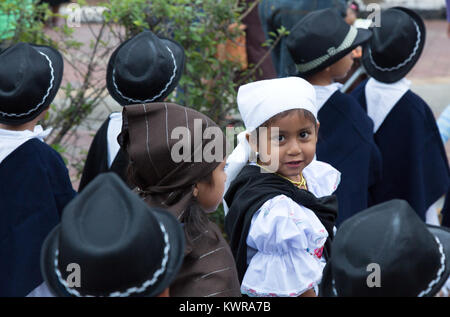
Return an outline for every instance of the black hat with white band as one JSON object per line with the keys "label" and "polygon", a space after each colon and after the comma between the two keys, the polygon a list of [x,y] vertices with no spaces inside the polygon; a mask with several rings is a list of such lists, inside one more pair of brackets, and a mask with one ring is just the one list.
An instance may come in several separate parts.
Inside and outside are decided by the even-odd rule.
{"label": "black hat with white band", "polygon": [[372,28],[373,36],[363,53],[362,63],[368,74],[377,80],[386,83],[392,83],[400,80],[409,72],[419,59],[425,45],[426,31],[424,23],[421,17],[412,10],[401,7],[394,7],[382,12],[380,18],[381,26]]}
{"label": "black hat with white band", "polygon": [[365,43],[370,39],[372,32],[368,30],[356,28],[347,24],[337,10],[331,8],[311,12],[298,22],[290,31],[286,41],[288,49],[296,65],[297,71],[295,75],[303,77],[311,75],[322,70],[338,61],[357,47]]}
{"label": "black hat with white band", "polygon": [[47,46],[34,45],[26,43],[18,43],[0,52],[0,123],[11,125],[19,125],[31,121],[41,114],[51,103],[55,97],[60,86],[63,75],[63,59],[60,53],[54,48]]}
{"label": "black hat with white band", "polygon": [[343,222],[337,232],[332,244],[333,252],[324,270],[319,295],[327,297],[351,297],[355,296],[372,297],[429,297],[437,294],[448,279],[450,272],[450,232],[448,228],[426,225],[417,215],[407,202],[403,200],[393,200],[370,207]]}
{"label": "black hat with white band", "polygon": [[111,96],[122,106],[133,104],[156,102],[164,100],[176,87],[184,70],[185,58],[184,49],[176,42],[172,40],[158,37],[150,31],[146,30],[122,43],[112,54],[108,64],[106,80],[107,84],[107,88]]}
{"label": "black hat with white band", "polygon": [[41,251],[41,271],[48,287],[54,295],[79,297],[96,296],[117,297],[156,296],[162,293],[175,278],[184,259],[184,233],[178,220],[167,211],[159,208],[151,208],[134,193],[113,173],[104,173],[95,178],[84,190],[65,207],[60,224],[47,236]]}

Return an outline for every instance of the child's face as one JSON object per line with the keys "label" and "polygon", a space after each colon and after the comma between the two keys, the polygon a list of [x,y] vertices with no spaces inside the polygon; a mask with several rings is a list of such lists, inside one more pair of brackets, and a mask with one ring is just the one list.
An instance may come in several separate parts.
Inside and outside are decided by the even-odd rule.
{"label": "child's face", "polygon": [[226,162],[226,159],[216,167],[212,173],[212,178],[210,183],[206,182],[199,182],[195,185],[194,192],[194,196],[196,197],[199,204],[205,212],[209,213],[214,212],[222,201],[224,192],[226,179],[226,175],[224,170]]}
{"label": "child's face", "polygon": [[332,65],[331,67],[330,65],[330,74],[333,80],[334,79],[341,79],[345,77],[351,68],[353,64],[353,51],[352,51]]}
{"label": "child's face", "polygon": [[[276,166],[276,172],[295,181],[299,181],[301,173],[306,166],[310,164],[314,157],[316,151],[317,135],[319,123],[315,126],[314,122],[307,118],[301,113],[294,111],[285,116],[275,120],[268,126],[267,130],[260,130],[260,148],[259,152],[260,164],[274,166]],[[267,150],[261,147],[261,141],[267,141]],[[278,164],[274,165],[272,160],[278,158]],[[279,132],[277,135],[276,130],[270,128],[278,128]]]}
{"label": "child's face", "polygon": [[355,11],[352,8],[348,7],[346,13],[345,21],[350,25],[353,25],[354,23],[357,19],[357,15]]}

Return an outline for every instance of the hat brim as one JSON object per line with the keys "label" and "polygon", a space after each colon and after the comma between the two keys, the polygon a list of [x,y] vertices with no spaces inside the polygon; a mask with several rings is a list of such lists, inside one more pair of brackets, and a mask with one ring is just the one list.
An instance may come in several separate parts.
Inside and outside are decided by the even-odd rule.
{"label": "hat brim", "polygon": [[[427,225],[429,231],[435,236],[439,239],[443,247],[443,252],[445,255],[445,268],[438,281],[434,285],[430,291],[426,296],[435,296],[439,292],[446,282],[450,275],[450,229],[443,227],[431,225]],[[319,296],[324,297],[337,297],[336,293],[333,291],[333,287],[332,282],[334,278],[332,272],[332,265],[331,260],[326,264],[324,269],[321,283],[319,286]]]}
{"label": "hat brim", "polygon": [[29,44],[38,51],[46,55],[50,60],[52,64],[54,80],[51,88],[49,94],[41,106],[31,113],[27,115],[19,117],[6,117],[0,116],[0,123],[11,125],[18,125],[26,123],[34,119],[40,115],[44,110],[48,108],[54,99],[60,87],[62,81],[64,66],[63,58],[59,51],[53,48],[48,46],[38,45],[33,45]]}
{"label": "hat brim", "polygon": [[421,33],[419,47],[415,55],[411,59],[408,63],[398,69],[393,70],[389,71],[383,71],[377,68],[372,62],[369,52],[370,44],[363,51],[362,63],[367,73],[372,77],[377,80],[381,82],[388,83],[393,83],[399,81],[407,75],[417,62],[420,57],[423,50],[425,44],[426,32],[425,26],[423,21],[418,14],[411,10],[406,8],[400,7],[394,7],[390,9],[397,9],[403,11],[409,15],[417,24]]}
{"label": "hat brim", "polygon": [[[155,284],[146,291],[134,296],[147,297],[153,297],[162,293],[170,284],[175,278],[183,262],[185,244],[184,233],[178,221],[168,212],[160,208],[150,207],[151,210],[160,223],[161,222],[166,229],[170,243],[169,256],[166,269]],[[71,297],[72,295],[66,291],[64,286],[60,283],[54,269],[55,253],[59,244],[59,237],[61,225],[59,224],[51,231],[44,241],[41,251],[41,257],[40,262],[42,275],[49,289],[55,297]]]}
{"label": "hat brim", "polygon": [[327,60],[319,66],[306,72],[297,72],[296,76],[303,77],[307,77],[319,72],[332,65],[341,59],[353,50],[359,46],[361,46],[368,42],[372,35],[372,32],[369,30],[361,28],[357,28],[358,33],[355,39],[351,45],[347,48],[334,55]]}
{"label": "hat brim", "polygon": [[439,292],[446,282],[450,275],[450,229],[445,227],[431,225],[427,225],[429,230],[434,236],[438,238],[443,247],[443,252],[445,256],[445,268],[441,275],[437,283],[433,286],[431,290],[426,296],[435,296]]}
{"label": "hat brim", "polygon": [[[175,73],[175,77],[171,84],[167,89],[159,98],[154,100],[153,102],[159,102],[164,100],[176,87],[184,71],[185,63],[185,55],[184,50],[182,46],[176,42],[170,39],[159,37],[164,43],[172,52],[174,56],[176,62],[177,68]],[[114,85],[112,77],[114,67],[116,63],[116,59],[117,55],[120,50],[131,38],[122,43],[118,47],[112,54],[109,60],[107,68],[106,80],[106,84],[108,91],[112,98],[118,102],[122,106],[131,105],[130,101],[122,97],[117,91]],[[148,96],[147,100],[152,97],[153,96]]]}
{"label": "hat brim", "polygon": [[162,95],[162,97],[158,100],[162,101],[175,89],[179,82],[184,71],[185,63],[185,54],[184,50],[182,46],[176,42],[170,39],[165,38],[161,38],[162,41],[169,47],[173,54],[176,61],[177,67],[175,77],[172,83],[169,87],[166,93]]}

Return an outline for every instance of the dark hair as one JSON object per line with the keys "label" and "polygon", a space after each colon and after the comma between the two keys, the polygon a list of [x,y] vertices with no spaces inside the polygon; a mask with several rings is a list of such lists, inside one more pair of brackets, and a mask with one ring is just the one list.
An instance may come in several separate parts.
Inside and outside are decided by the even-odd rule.
{"label": "dark hair", "polygon": [[301,116],[305,118],[313,123],[314,123],[315,129],[317,126],[317,122],[315,116],[309,111],[305,109],[290,109],[292,110],[287,110],[277,114],[266,121],[262,124],[261,123],[260,127],[268,127],[273,124],[274,121],[285,117],[295,112],[300,118]]}
{"label": "dark hair", "polygon": [[357,13],[359,13],[359,6],[357,2],[355,1],[351,1],[348,3],[348,7]]}
{"label": "dark hair", "polygon": [[259,143],[259,128],[262,127],[270,127],[273,123],[274,121],[285,117],[295,112],[300,117],[301,117],[305,118],[311,122],[314,123],[314,127],[317,128],[317,122],[315,116],[309,111],[305,109],[290,109],[292,110],[287,110],[277,114],[266,121],[251,133],[256,133],[256,140],[258,145]]}

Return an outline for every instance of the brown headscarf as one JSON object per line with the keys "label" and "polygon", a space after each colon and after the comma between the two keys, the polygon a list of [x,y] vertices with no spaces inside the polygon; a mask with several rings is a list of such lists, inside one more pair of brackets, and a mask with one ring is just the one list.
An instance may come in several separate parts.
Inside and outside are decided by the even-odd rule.
{"label": "brown headscarf", "polygon": [[[192,109],[169,103],[152,103],[127,106],[123,109],[123,129],[118,142],[127,150],[130,160],[131,181],[135,183],[140,194],[149,205],[165,208],[174,215],[184,224],[186,246],[184,262],[176,279],[170,287],[171,296],[197,297],[202,296],[240,296],[240,287],[234,260],[230,249],[219,228],[207,218],[205,213],[196,202],[193,192],[194,185],[212,173],[225,156],[226,145],[224,136],[217,125],[206,116]],[[220,158],[211,162],[202,155],[204,150],[212,148],[219,152],[211,151],[214,157],[222,153]],[[221,133],[203,138],[203,133],[213,126]],[[174,159],[174,153],[179,155],[184,157],[177,163]],[[180,149],[181,140],[185,146],[181,153]],[[180,137],[179,131],[186,132]]]}

